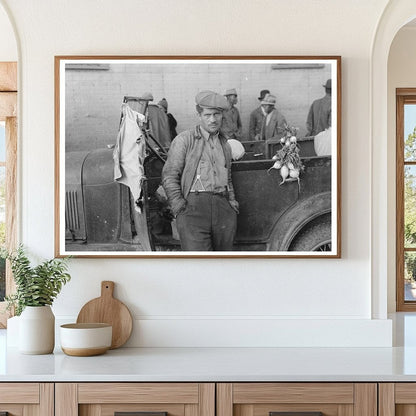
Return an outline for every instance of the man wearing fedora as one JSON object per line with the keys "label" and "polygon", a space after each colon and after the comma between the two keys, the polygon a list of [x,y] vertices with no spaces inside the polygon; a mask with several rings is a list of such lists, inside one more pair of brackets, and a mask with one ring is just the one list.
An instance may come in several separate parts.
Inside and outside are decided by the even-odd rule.
{"label": "man wearing fedora", "polygon": [[314,136],[321,132],[326,130],[331,124],[331,94],[332,82],[329,78],[323,86],[325,89],[325,96],[321,98],[314,101],[311,106],[308,115],[306,124],[307,130],[307,136]]}
{"label": "man wearing fedora", "polygon": [[228,109],[229,105],[225,97],[212,91],[202,91],[195,96],[196,108],[200,122],[195,128],[180,133],[173,141],[169,150],[168,157],[162,172],[162,184],[165,191],[173,214],[176,218],[176,223],[182,249],[186,251],[232,251],[236,227],[238,208],[238,203],[235,198],[231,175],[231,148],[226,138],[220,130],[222,124],[224,111]]}
{"label": "man wearing fedora", "polygon": [[262,125],[260,133],[260,140],[267,140],[273,138],[280,137],[284,134],[287,123],[285,118],[281,112],[276,108],[276,98],[274,95],[268,94],[263,99],[261,102],[261,107],[265,114]]}
{"label": "man wearing fedora", "polygon": [[227,139],[233,139],[242,140],[242,124],[240,116],[239,111],[235,106],[238,100],[237,97],[237,92],[235,88],[227,90],[224,94],[228,102],[229,106],[228,110],[224,111],[222,124],[221,131]]}
{"label": "man wearing fedora", "polygon": [[[251,141],[260,140],[260,134],[264,119],[266,116],[265,112],[261,105],[252,111],[250,115],[249,130],[249,140]],[[270,91],[266,89],[260,91],[260,95],[258,99],[260,103],[264,98],[264,97],[270,93]]]}

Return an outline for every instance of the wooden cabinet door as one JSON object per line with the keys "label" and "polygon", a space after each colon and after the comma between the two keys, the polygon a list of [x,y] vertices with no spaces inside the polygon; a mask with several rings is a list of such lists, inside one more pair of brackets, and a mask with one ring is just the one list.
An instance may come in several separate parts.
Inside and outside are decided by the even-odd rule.
{"label": "wooden cabinet door", "polygon": [[377,383],[219,383],[217,387],[217,416],[323,416],[377,416]]}
{"label": "wooden cabinet door", "polygon": [[118,413],[125,413],[132,416],[136,414],[140,416],[157,416],[161,415],[172,416],[215,416],[215,383],[122,383],[56,383],[55,388],[55,416],[113,416]]}
{"label": "wooden cabinet door", "polygon": [[416,416],[416,383],[379,383],[379,416]]}
{"label": "wooden cabinet door", "polygon": [[4,414],[10,416],[54,416],[54,387],[53,383],[0,383],[0,415]]}

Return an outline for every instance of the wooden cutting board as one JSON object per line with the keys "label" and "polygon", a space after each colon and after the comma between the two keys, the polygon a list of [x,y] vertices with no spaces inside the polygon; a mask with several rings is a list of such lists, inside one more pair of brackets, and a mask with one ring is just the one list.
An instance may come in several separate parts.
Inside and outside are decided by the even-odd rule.
{"label": "wooden cutting board", "polygon": [[132,317],[127,307],[120,301],[113,297],[113,293],[115,284],[111,281],[103,281],[101,284],[101,296],[90,301],[85,304],[80,311],[77,318],[77,323],[107,323],[112,325],[112,340],[111,349],[117,348],[121,346],[127,341],[131,334],[132,330]]}

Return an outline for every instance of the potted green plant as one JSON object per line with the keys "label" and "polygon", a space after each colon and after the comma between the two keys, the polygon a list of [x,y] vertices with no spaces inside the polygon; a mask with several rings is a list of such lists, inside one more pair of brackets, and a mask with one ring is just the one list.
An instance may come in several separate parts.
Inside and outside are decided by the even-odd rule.
{"label": "potted green plant", "polygon": [[11,268],[16,286],[16,292],[5,297],[9,310],[14,310],[14,314],[19,316],[19,351],[27,354],[45,354],[50,353],[54,350],[55,319],[51,307],[53,302],[63,287],[70,279],[68,271],[68,258],[46,260],[36,266],[32,266],[23,246],[19,246],[16,250],[9,252],[3,252],[2,256],[10,261]]}

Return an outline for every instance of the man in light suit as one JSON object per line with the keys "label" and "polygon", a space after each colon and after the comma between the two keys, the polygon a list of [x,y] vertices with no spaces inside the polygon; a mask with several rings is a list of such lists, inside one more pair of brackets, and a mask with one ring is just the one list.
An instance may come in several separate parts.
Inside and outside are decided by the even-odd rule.
{"label": "man in light suit", "polygon": [[276,102],[276,97],[269,94],[261,101],[261,106],[264,111],[266,115],[263,122],[260,134],[260,140],[267,140],[271,138],[282,137],[285,131],[285,127],[288,125],[285,118],[281,112],[275,108]]}
{"label": "man in light suit", "polygon": [[[264,110],[261,105],[252,111],[250,115],[249,132],[249,141],[255,141],[260,140],[260,135],[263,122],[266,115]],[[264,98],[264,97],[270,93],[270,91],[266,89],[260,92],[260,96],[257,98],[261,102]]]}

